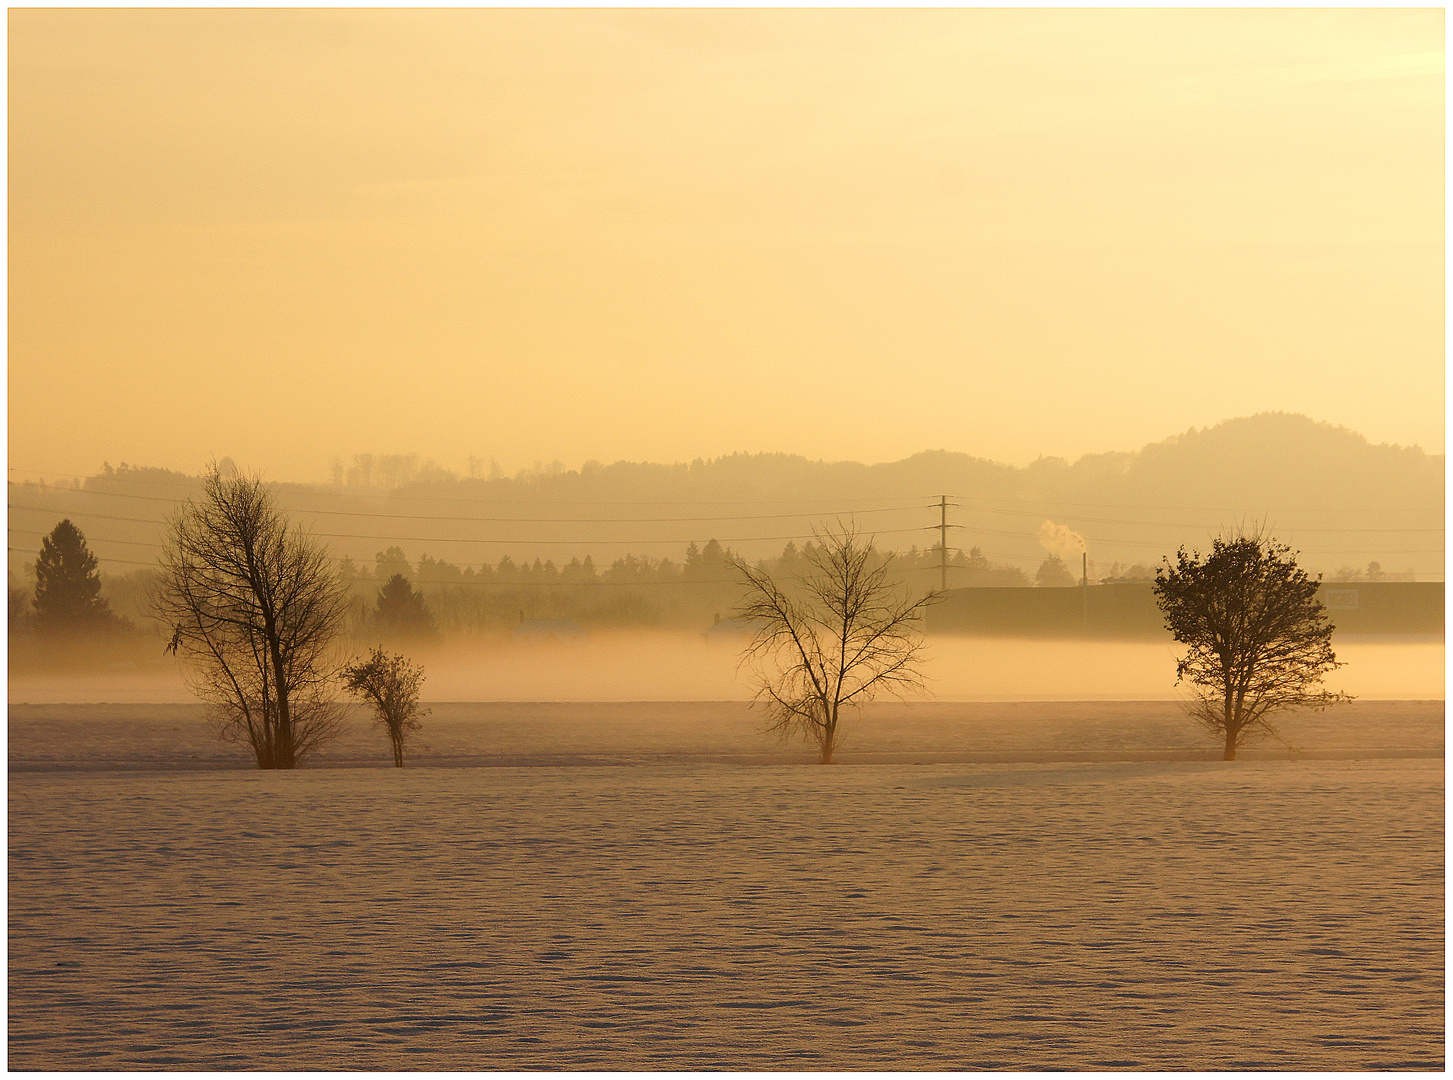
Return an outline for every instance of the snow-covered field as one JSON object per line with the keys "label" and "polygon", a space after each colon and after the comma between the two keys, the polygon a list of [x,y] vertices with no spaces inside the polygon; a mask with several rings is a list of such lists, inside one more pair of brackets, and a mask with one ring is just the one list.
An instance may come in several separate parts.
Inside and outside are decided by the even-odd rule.
{"label": "snow-covered field", "polygon": [[856,725],[839,766],[817,767],[803,750],[764,743],[741,703],[435,705],[415,768],[388,769],[385,739],[359,720],[315,769],[261,774],[213,741],[195,706],[11,705],[9,801],[9,1066],[13,1069],[1317,1069],[1443,1067],[1443,702],[1365,702],[1285,723],[1287,740],[1235,764],[1204,759],[1209,746],[1168,702],[884,705]]}
{"label": "snow-covered field", "polygon": [[[816,754],[798,742],[785,746],[759,734],[761,715],[744,702],[434,702],[408,752],[413,765],[495,765],[785,764],[816,761]],[[1086,702],[879,702],[845,724],[837,760],[845,764],[1065,760],[1193,759],[1220,758],[1220,745],[1188,720],[1174,701]],[[200,704],[10,704],[8,762],[11,773],[45,770],[251,768],[246,750],[217,741]],[[1443,701],[1358,701],[1321,713],[1288,716],[1277,721],[1284,741],[1267,740],[1242,751],[1247,759],[1443,756]],[[354,707],[343,735],[312,760],[316,767],[392,766],[387,740],[362,707]]]}

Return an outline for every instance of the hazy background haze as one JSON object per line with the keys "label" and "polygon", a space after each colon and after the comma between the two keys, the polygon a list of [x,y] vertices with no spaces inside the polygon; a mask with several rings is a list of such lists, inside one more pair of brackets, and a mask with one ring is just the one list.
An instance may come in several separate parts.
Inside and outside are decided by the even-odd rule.
{"label": "hazy background haze", "polygon": [[1443,13],[1439,10],[13,10],[9,12],[9,454],[12,467],[85,476],[118,459],[193,473],[215,454],[279,480],[324,481],[335,454],[417,453],[463,473],[470,454],[512,472],[535,461],[685,461],[748,450],[875,463],[938,447],[1011,463],[1135,448],[1185,429],[1270,409],[1301,413],[1383,441],[1441,452],[1443,437]]}

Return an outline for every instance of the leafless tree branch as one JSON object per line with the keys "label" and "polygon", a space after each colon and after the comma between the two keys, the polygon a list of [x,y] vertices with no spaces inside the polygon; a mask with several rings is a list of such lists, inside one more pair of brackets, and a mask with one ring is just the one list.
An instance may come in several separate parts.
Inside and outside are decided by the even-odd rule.
{"label": "leafless tree branch", "polygon": [[152,613],[172,630],[170,647],[186,663],[186,677],[192,690],[211,705],[222,736],[248,743],[260,768],[291,768],[337,732],[342,716],[331,692],[336,663],[331,651],[344,614],[345,597],[323,546],[286,521],[257,477],[222,476],[214,465],[198,500],[189,500],[172,520],[160,580],[152,596]]}
{"label": "leafless tree branch", "polygon": [[763,705],[767,719],[763,731],[787,739],[799,734],[818,746],[823,764],[832,762],[845,710],[866,704],[881,692],[903,697],[923,690],[921,621],[924,609],[939,598],[935,592],[916,599],[900,594],[888,584],[888,561],[852,528],[839,522],[835,527],[816,530],[816,543],[809,548],[810,571],[786,584],[738,559],[731,563],[747,591],[734,615],[757,628],[743,653],[742,664],[752,667],[756,684],[754,702]]}

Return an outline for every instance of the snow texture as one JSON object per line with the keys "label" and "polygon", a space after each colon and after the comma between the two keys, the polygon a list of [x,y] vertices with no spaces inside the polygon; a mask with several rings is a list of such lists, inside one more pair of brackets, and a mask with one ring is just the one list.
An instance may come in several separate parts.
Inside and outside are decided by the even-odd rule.
{"label": "snow texture", "polygon": [[1368,1070],[1443,1068],[1443,819],[1442,702],[1369,703],[1298,723],[1301,758],[1281,747],[1236,763],[1205,760],[1204,743],[1167,703],[893,706],[862,720],[844,765],[814,766],[801,748],[764,749],[742,704],[439,706],[424,730],[430,767],[386,768],[387,740],[360,720],[320,768],[262,774],[215,744],[192,706],[11,706],[9,804],[9,1062],[11,1070],[96,1069]]}

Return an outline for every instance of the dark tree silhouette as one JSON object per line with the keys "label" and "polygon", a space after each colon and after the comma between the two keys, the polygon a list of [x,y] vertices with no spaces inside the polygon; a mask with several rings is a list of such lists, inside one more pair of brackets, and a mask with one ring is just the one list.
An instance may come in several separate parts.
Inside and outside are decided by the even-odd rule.
{"label": "dark tree silhouette", "polygon": [[840,527],[816,532],[816,543],[804,547],[805,571],[784,585],[738,558],[730,563],[747,589],[747,596],[732,614],[757,629],[742,658],[757,665],[758,687],[755,701],[764,702],[769,721],[763,732],[786,738],[799,733],[819,747],[822,764],[831,764],[845,710],[861,706],[883,691],[900,696],[923,689],[921,619],[924,609],[939,597],[935,592],[916,599],[899,593],[888,581],[889,558],[883,558],[851,529]]}
{"label": "dark tree silhouette", "polygon": [[35,563],[36,583],[33,601],[36,628],[40,633],[59,635],[93,633],[113,628],[116,620],[105,599],[100,596],[101,586],[97,561],[80,530],[67,519],[59,522],[48,536],[42,539],[39,557]]}
{"label": "dark tree silhouette", "polygon": [[1038,569],[1035,576],[1035,584],[1041,587],[1066,587],[1076,585],[1076,580],[1073,573],[1059,556],[1051,555],[1045,558]]}
{"label": "dark tree silhouette", "polygon": [[1330,643],[1333,628],[1316,596],[1318,582],[1297,566],[1295,553],[1283,544],[1259,535],[1242,535],[1231,539],[1217,538],[1208,557],[1180,549],[1174,566],[1169,561],[1157,571],[1153,588],[1167,626],[1175,640],[1189,647],[1177,666],[1178,682],[1190,683],[1194,697],[1187,707],[1191,716],[1224,741],[1224,760],[1234,760],[1237,748],[1253,735],[1276,735],[1267,715],[1295,708],[1323,709],[1350,696],[1317,689],[1324,675],[1339,666]]}
{"label": "dark tree silhouette", "polygon": [[375,580],[386,581],[395,574],[401,574],[408,578],[411,571],[410,564],[403,550],[395,544],[382,552],[377,553],[375,557]]}
{"label": "dark tree silhouette", "polygon": [[419,718],[428,711],[420,708],[418,699],[423,677],[423,665],[412,665],[404,656],[388,654],[379,646],[365,660],[357,661],[342,670],[345,690],[374,706],[377,721],[385,726],[390,738],[396,767],[404,767],[405,739],[409,733],[422,728]]}
{"label": "dark tree silhouette", "polygon": [[406,577],[395,573],[377,592],[374,619],[379,632],[391,638],[409,640],[433,639],[437,633],[433,617],[425,604],[422,594],[414,589]]}
{"label": "dark tree silhouette", "polygon": [[344,615],[346,598],[326,548],[284,518],[256,476],[223,477],[215,465],[204,481],[200,501],[188,500],[170,523],[170,536],[162,557],[161,577],[152,599],[154,614],[171,629],[170,650],[187,662],[191,689],[212,705],[222,736],[249,744],[260,768],[291,768],[338,731],[341,711],[333,696],[333,644]]}

